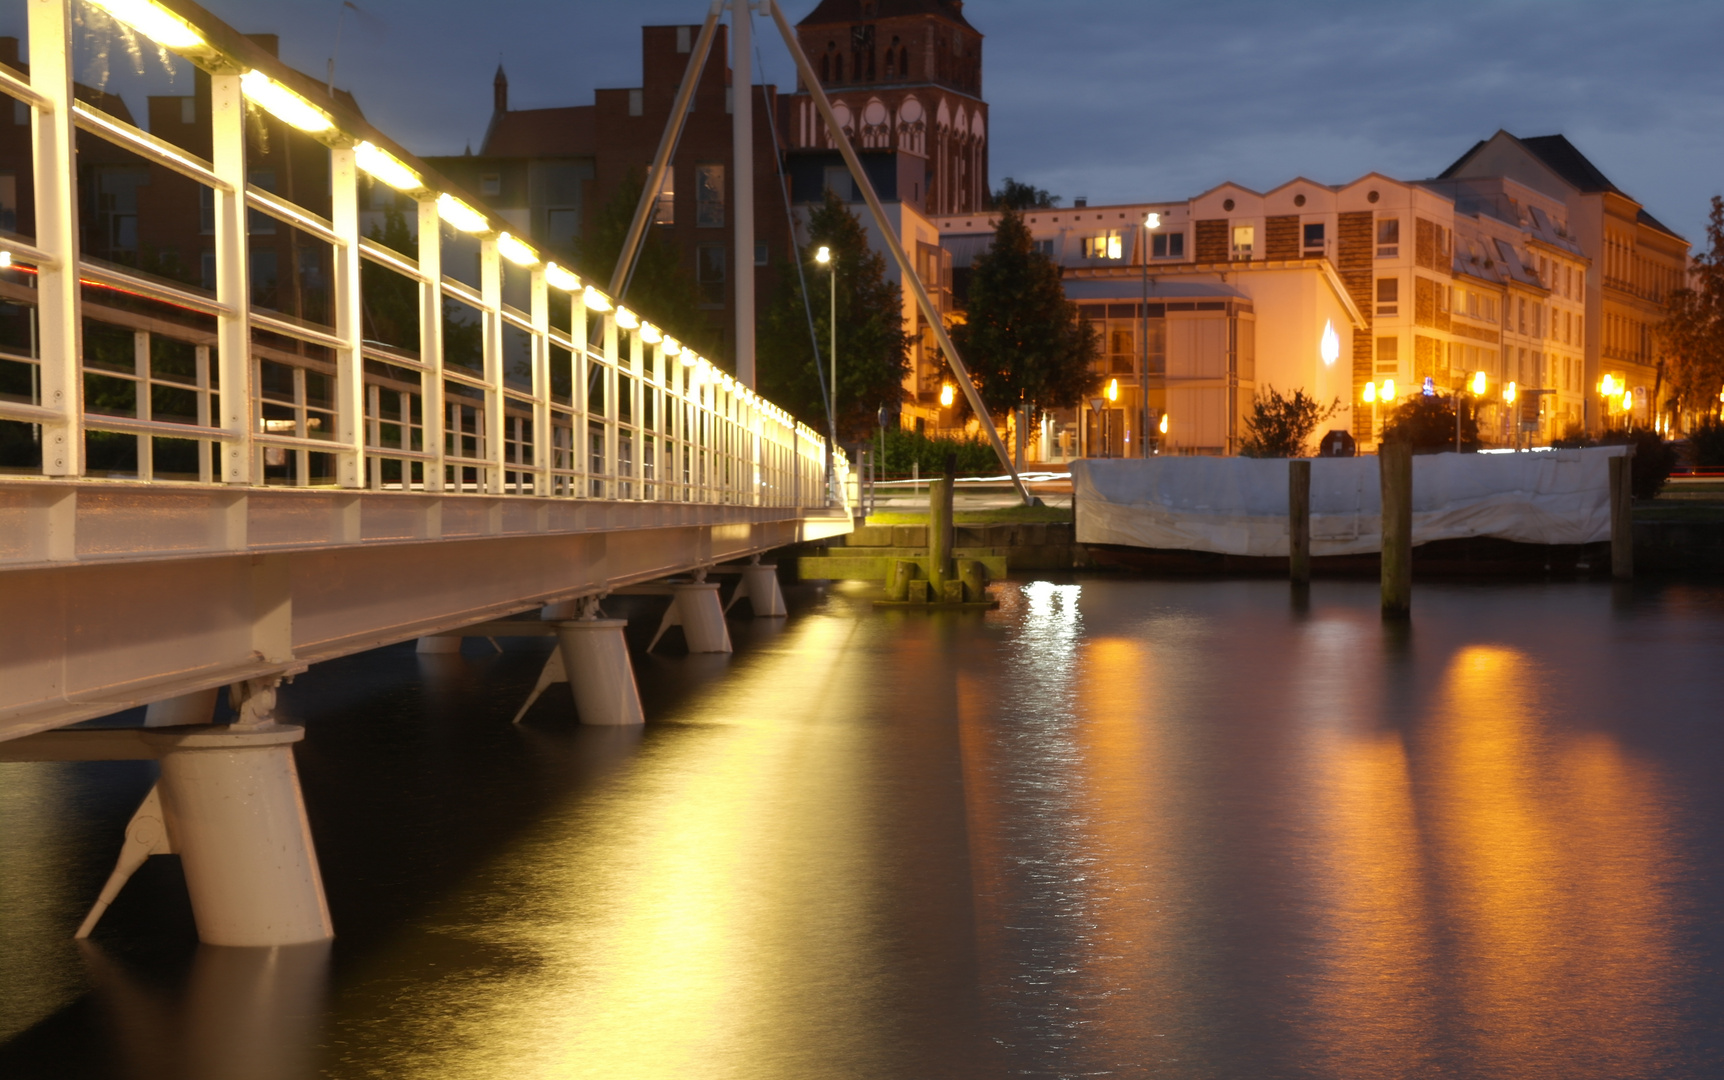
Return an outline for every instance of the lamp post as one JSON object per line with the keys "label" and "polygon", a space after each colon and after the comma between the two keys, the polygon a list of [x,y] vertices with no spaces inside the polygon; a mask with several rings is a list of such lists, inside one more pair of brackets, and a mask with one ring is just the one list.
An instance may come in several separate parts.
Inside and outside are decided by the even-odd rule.
{"label": "lamp post", "polygon": [[1142,223],[1143,244],[1140,256],[1142,295],[1140,310],[1140,341],[1138,373],[1139,421],[1137,428],[1140,434],[1139,456],[1146,457],[1150,455],[1150,441],[1148,437],[1149,415],[1147,396],[1147,376],[1148,278],[1147,271],[1150,255],[1150,232],[1160,227],[1160,215],[1156,212],[1148,212]]}
{"label": "lamp post", "polygon": [[[1461,417],[1462,394],[1466,389],[1464,382],[1462,387],[1456,391],[1455,398],[1456,425],[1455,448],[1457,453],[1461,453],[1462,422]],[[1481,370],[1475,373],[1471,381],[1471,392],[1475,400],[1486,392],[1487,384],[1487,377],[1485,372]]]}
{"label": "lamp post", "polygon": [[1514,411],[1513,407],[1517,397],[1517,383],[1512,380],[1504,384],[1502,393],[1505,406],[1505,414],[1506,422],[1511,425],[1512,443],[1513,447],[1518,450],[1519,446],[1519,426],[1518,419],[1513,415]]}
{"label": "lamp post", "polygon": [[830,324],[831,344],[829,353],[830,378],[828,383],[829,395],[829,421],[832,442],[836,447],[836,413],[837,409],[836,390],[836,365],[837,343],[836,308],[836,260],[830,248],[826,245],[820,245],[815,254],[815,261],[822,266],[828,267],[830,274]]}
{"label": "lamp post", "polygon": [[1372,441],[1380,441],[1379,420],[1379,401],[1385,406],[1393,402],[1397,392],[1393,378],[1383,380],[1380,385],[1372,382],[1365,383],[1362,393],[1363,401],[1372,405]]}
{"label": "lamp post", "polygon": [[1119,391],[1118,379],[1111,377],[1103,393],[1110,406],[1103,412],[1103,432],[1104,446],[1111,451],[1111,405],[1118,401]]}

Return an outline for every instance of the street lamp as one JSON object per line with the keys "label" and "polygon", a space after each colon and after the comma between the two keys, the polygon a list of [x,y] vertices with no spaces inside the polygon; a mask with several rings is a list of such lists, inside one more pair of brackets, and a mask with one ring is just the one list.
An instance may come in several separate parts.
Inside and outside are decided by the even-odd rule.
{"label": "street lamp", "polygon": [[1148,429],[1147,373],[1148,281],[1147,271],[1150,255],[1150,232],[1160,227],[1161,221],[1159,212],[1148,212],[1142,222],[1143,243],[1140,258],[1142,289],[1142,299],[1140,309],[1140,341],[1138,373],[1140,456],[1148,457],[1150,440],[1145,435]]}
{"label": "street lamp", "polygon": [[942,384],[939,397],[940,404],[944,408],[949,408],[955,403],[955,386],[948,382]]}
{"label": "street lamp", "polygon": [[1381,384],[1366,382],[1361,393],[1363,401],[1372,405],[1373,419],[1372,430],[1373,440],[1377,440],[1379,433],[1379,402],[1386,406],[1394,400],[1397,392],[1393,378],[1384,380]]}
{"label": "street lamp", "polygon": [[[1462,421],[1461,414],[1462,393],[1468,388],[1464,385],[1456,391],[1455,398],[1456,427],[1455,448],[1457,453],[1461,452]],[[1481,370],[1475,373],[1471,380],[1470,389],[1475,399],[1475,415],[1476,413],[1476,399],[1484,394],[1487,388],[1487,377],[1485,372]]]}

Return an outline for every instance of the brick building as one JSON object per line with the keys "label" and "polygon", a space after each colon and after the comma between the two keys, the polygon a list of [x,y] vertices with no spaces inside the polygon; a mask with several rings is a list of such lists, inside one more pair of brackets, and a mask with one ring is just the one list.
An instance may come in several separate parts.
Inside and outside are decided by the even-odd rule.
{"label": "brick building", "polygon": [[[988,194],[988,106],[982,98],[982,36],[964,19],[961,0],[824,0],[796,26],[799,41],[814,67],[845,131],[859,151],[873,151],[875,160],[891,159],[891,168],[880,167],[881,198],[904,201],[923,214],[937,215],[976,212],[985,206]],[[788,98],[787,134],[792,172],[833,173],[833,186],[845,187],[842,163],[805,87]]]}
{"label": "brick building", "polygon": [[[478,195],[488,209],[534,240],[550,257],[568,260],[601,211],[632,172],[643,179],[657,149],[700,28],[688,25],[642,27],[642,84],[638,87],[596,89],[593,104],[526,110],[509,109],[507,75],[499,68],[493,84],[493,117],[477,154],[426,159],[447,177]],[[678,249],[698,291],[711,334],[713,358],[729,363],[734,336],[732,255],[735,201],[731,110],[734,98],[728,62],[728,28],[719,24],[655,212],[654,233]],[[768,110],[779,108],[776,86],[755,84],[749,99],[754,119],[754,151],[757,308],[769,302],[776,284],[774,264],[794,256],[778,177],[781,140],[775,142]]]}

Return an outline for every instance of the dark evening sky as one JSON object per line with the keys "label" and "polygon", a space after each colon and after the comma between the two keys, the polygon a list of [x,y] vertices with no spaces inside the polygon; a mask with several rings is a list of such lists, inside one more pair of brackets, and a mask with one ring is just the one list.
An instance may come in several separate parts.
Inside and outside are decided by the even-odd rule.
{"label": "dark evening sky", "polygon": [[[971,0],[965,14],[984,35],[984,90],[991,107],[992,181],[1008,175],[1093,202],[1186,198],[1229,178],[1263,190],[1298,175],[1334,184],[1374,169],[1405,180],[1431,176],[1498,127],[1520,135],[1564,133],[1611,179],[1692,242],[1701,242],[1708,197],[1724,190],[1724,4],[1713,0],[1498,0],[1442,3],[1080,0]],[[480,142],[489,116],[492,74],[502,58],[516,108],[589,103],[593,87],[639,85],[639,25],[701,21],[707,6],[700,0],[361,0],[344,22],[336,82],[352,89],[373,121],[421,154],[457,153]],[[280,33],[284,60],[321,76],[334,43],[340,0],[203,0],[208,9],[243,30]],[[168,89],[157,62],[141,81],[122,57],[111,62],[109,81],[141,113],[143,85]],[[757,17],[763,81],[792,84],[789,56]],[[9,0],[0,9],[0,32],[20,33],[23,3]],[[792,22],[811,11],[814,0],[789,0]],[[91,54],[79,74],[98,82],[100,61]]]}

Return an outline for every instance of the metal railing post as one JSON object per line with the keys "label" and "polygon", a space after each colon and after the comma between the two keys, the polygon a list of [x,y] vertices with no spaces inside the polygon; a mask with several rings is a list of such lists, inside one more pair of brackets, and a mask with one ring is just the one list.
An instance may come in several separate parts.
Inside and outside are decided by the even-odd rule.
{"label": "metal railing post", "polygon": [[363,338],[358,173],[352,148],[332,148],[330,152],[331,190],[331,225],[341,239],[334,251],[334,331],[344,344],[336,353],[337,378],[336,433],[339,487],[354,488],[367,487],[364,360],[362,353]]}
{"label": "metal railing post", "polygon": [[481,313],[483,369],[487,389],[484,416],[484,444],[480,456],[488,462],[488,477],[483,489],[490,494],[500,494],[504,491],[506,451],[504,378],[502,347],[502,271],[500,254],[494,237],[486,237],[480,243]]}
{"label": "metal railing post", "polygon": [[32,0],[28,12],[31,86],[47,100],[47,105],[32,109],[34,186],[36,203],[36,245],[54,261],[40,266],[37,280],[38,348],[41,406],[60,415],[41,424],[41,471],[49,476],[78,476],[83,470],[82,395],[78,266],[79,250],[70,32],[70,0]]}
{"label": "metal railing post", "polygon": [[217,301],[226,311],[217,317],[220,425],[227,433],[222,455],[221,480],[231,484],[251,484],[256,461],[252,449],[255,403],[249,336],[249,281],[246,207],[245,104],[238,74],[211,75],[212,170],[227,188],[214,190],[214,236]]}
{"label": "metal railing post", "polygon": [[549,336],[549,296],[543,266],[535,266],[530,273],[530,319],[533,327],[531,356],[533,400],[532,455],[535,494],[546,497],[552,493],[551,457],[551,394]]}
{"label": "metal railing post", "polygon": [[439,492],[444,489],[445,475],[445,408],[442,373],[444,368],[441,269],[441,220],[435,199],[424,199],[417,203],[418,238],[417,259],[420,276],[420,358],[427,368],[422,374],[422,411],[424,450],[433,457],[425,464],[424,483],[426,492]]}

